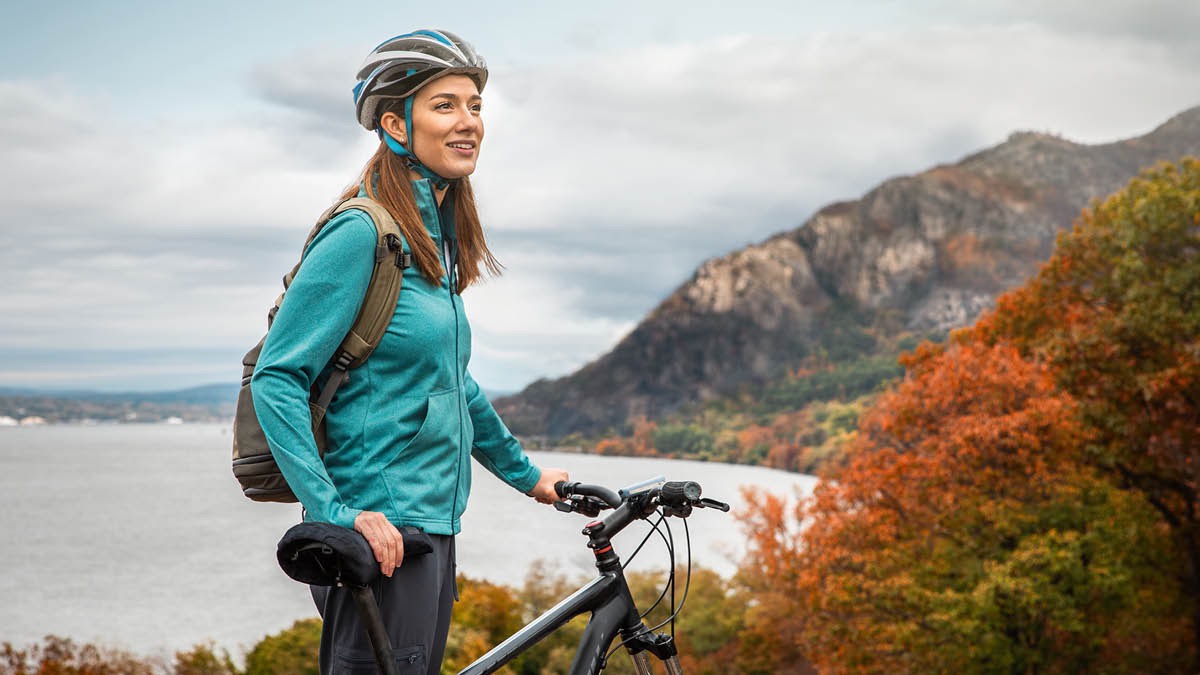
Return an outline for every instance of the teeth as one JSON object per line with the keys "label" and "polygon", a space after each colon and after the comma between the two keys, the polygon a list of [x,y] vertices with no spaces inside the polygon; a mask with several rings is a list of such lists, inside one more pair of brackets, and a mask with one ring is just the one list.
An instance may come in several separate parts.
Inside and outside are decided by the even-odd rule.
{"label": "teeth", "polygon": [[451,143],[450,146],[454,148],[465,149],[472,149],[473,147],[472,145],[463,143]]}

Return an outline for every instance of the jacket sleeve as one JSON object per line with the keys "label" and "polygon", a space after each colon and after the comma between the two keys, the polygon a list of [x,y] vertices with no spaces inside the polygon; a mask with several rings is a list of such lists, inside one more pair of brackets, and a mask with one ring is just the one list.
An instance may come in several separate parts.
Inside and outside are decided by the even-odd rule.
{"label": "jacket sleeve", "polygon": [[255,411],[277,465],[311,519],[352,527],[359,510],[347,504],[334,486],[318,452],[312,430],[308,404],[310,389],[333,355],[355,320],[373,271],[376,228],[366,215],[354,209],[335,216],[306,249],[300,268],[285,295],[258,359],[251,386]]}
{"label": "jacket sleeve", "polygon": [[541,475],[541,470],[531,462],[518,441],[506,427],[474,379],[467,372],[466,379],[466,395],[469,413],[474,429],[474,440],[472,454],[482,465],[499,478],[521,492],[528,492],[536,485]]}

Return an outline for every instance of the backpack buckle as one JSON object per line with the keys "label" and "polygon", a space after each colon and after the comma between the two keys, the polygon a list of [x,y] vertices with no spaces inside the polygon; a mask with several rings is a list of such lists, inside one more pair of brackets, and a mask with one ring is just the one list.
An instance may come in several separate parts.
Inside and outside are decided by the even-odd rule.
{"label": "backpack buckle", "polygon": [[409,268],[413,265],[413,258],[412,254],[404,251],[400,237],[394,234],[388,233],[385,237],[386,244],[389,251],[395,253],[395,265],[402,270]]}

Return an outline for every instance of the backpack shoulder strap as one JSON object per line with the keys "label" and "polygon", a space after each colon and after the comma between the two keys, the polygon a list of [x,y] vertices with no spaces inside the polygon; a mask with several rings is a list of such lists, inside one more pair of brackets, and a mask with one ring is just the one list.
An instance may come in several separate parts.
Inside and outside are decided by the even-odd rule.
{"label": "backpack shoulder strap", "polygon": [[[335,216],[350,209],[357,209],[366,213],[375,226],[377,235],[372,274],[356,319],[331,360],[334,370],[314,401],[322,416],[341,384],[348,378],[348,371],[364,363],[382,339],[394,313],[401,288],[404,269],[412,265],[412,254],[404,251],[402,234],[396,222],[382,205],[368,198],[357,197],[345,200],[333,206],[324,213],[310,233],[305,245],[305,251],[323,227]],[[284,279],[285,292],[300,267],[299,262]],[[314,418],[314,428],[320,424],[320,420]]]}
{"label": "backpack shoulder strap", "polygon": [[377,237],[373,272],[359,312],[353,325],[341,344],[335,358],[335,365],[349,369],[364,363],[381,340],[394,314],[402,283],[403,270],[412,265],[412,255],[404,251],[401,231],[389,212],[379,203],[367,198],[356,197],[347,200],[335,207],[331,217],[351,209],[361,210],[369,216],[376,228]]}

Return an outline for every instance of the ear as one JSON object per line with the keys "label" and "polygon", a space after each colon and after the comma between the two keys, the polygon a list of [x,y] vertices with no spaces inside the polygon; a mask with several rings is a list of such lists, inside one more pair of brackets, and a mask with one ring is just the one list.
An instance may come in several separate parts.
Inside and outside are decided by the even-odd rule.
{"label": "ear", "polygon": [[391,111],[384,113],[380,119],[380,126],[385,132],[399,143],[403,144],[407,143],[405,125],[403,118]]}

